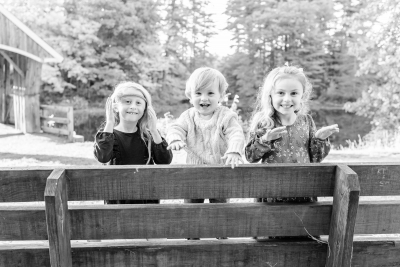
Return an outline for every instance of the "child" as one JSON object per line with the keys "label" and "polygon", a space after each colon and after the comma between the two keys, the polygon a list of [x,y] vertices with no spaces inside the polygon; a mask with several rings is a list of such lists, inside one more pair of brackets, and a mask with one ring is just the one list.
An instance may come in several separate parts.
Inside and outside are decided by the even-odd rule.
{"label": "child", "polygon": [[[225,164],[234,167],[243,162],[241,156],[245,142],[244,133],[239,123],[237,114],[226,107],[219,104],[224,98],[226,90],[228,85],[223,75],[218,71],[211,68],[205,67],[194,70],[187,82],[185,93],[190,100],[193,107],[181,114],[177,121],[170,126],[167,133],[168,149],[179,150],[187,146],[187,156],[186,163],[191,164]],[[185,199],[185,203],[203,203],[205,199]],[[226,203],[228,199],[210,199],[210,203]]]}
{"label": "child", "polygon": [[[246,158],[251,163],[259,162],[266,163],[318,163],[322,161],[330,151],[330,144],[328,137],[332,134],[340,131],[337,124],[321,128],[317,131],[313,120],[310,115],[307,115],[307,102],[311,93],[312,87],[302,69],[291,66],[286,66],[273,69],[268,75],[259,93],[256,108],[253,115],[250,127],[250,139],[245,149]],[[317,201],[316,197],[289,197],[287,198],[274,198],[258,199],[258,202],[312,202]]]}
{"label": "child", "polygon": [[[161,136],[156,127],[157,120],[156,115],[151,102],[151,97],[147,90],[137,83],[131,82],[123,82],[117,85],[112,96],[107,99],[106,108],[106,123],[104,129],[98,132],[95,137],[94,154],[99,162],[113,165],[170,164],[172,160],[172,153],[167,148],[168,144]],[[107,200],[106,203],[111,204],[131,204],[154,203],[159,203],[159,200]]]}

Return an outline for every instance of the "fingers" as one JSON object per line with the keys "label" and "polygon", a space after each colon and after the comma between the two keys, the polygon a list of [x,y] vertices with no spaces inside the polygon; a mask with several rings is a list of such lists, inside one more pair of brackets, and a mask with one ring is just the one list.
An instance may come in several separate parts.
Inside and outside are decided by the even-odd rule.
{"label": "fingers", "polygon": [[171,143],[168,147],[167,145],[167,149],[169,150],[173,150],[178,151],[187,145],[186,144],[186,143],[179,141]]}
{"label": "fingers", "polygon": [[229,154],[225,155],[220,159],[226,159],[225,165],[231,165],[231,168],[234,169],[234,168],[239,166],[239,163],[244,163],[243,160],[240,155],[235,153],[236,154]]}

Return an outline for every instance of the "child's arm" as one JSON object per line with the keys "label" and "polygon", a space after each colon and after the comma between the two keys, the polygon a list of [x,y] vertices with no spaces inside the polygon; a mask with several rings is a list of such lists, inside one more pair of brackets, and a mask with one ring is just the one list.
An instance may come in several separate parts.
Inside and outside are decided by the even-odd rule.
{"label": "child's arm", "polygon": [[96,134],[95,138],[94,149],[94,155],[97,160],[102,163],[107,163],[111,160],[113,151],[114,139],[114,135],[113,133],[105,132],[100,132],[100,131]]}
{"label": "child's arm", "polygon": [[331,145],[328,138],[332,133],[339,131],[337,125],[327,126],[329,127],[324,127],[320,130],[316,132],[316,127],[314,122],[312,118],[308,115],[310,134],[309,152],[310,156],[310,162],[315,163],[319,163],[328,155],[330,151]]}
{"label": "child's arm", "polygon": [[189,113],[190,112],[186,111],[173,123],[172,123],[168,126],[166,139],[169,145],[166,149],[179,150],[185,146],[186,146],[185,142],[188,131],[188,121],[190,120]]}
{"label": "child's arm", "polygon": [[242,127],[241,127],[236,116],[233,116],[229,121],[225,128],[223,129],[223,133],[227,139],[228,148],[224,155],[221,159],[226,159],[225,165],[231,164],[233,168],[239,164],[239,163],[243,163],[242,156],[245,143],[245,139]]}
{"label": "child's arm", "polygon": [[115,122],[114,114],[113,113],[112,100],[109,96],[106,103],[106,123],[105,127],[102,132],[100,131],[96,134],[95,138],[94,149],[94,154],[97,160],[102,163],[107,163],[111,160],[114,142],[113,130]]}
{"label": "child's arm", "polygon": [[274,141],[282,136],[282,134],[287,133],[286,127],[284,126],[268,130],[263,128],[259,128],[255,133],[251,133],[249,142],[245,148],[245,152],[246,158],[250,163],[254,163],[259,162],[262,157],[267,153],[271,152],[273,150],[272,145]]}

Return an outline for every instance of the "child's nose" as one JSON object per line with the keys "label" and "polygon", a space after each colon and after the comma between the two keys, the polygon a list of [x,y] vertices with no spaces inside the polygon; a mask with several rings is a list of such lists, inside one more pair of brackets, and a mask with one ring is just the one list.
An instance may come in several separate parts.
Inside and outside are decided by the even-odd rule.
{"label": "child's nose", "polygon": [[201,100],[207,100],[208,99],[207,95],[202,95],[201,98]]}

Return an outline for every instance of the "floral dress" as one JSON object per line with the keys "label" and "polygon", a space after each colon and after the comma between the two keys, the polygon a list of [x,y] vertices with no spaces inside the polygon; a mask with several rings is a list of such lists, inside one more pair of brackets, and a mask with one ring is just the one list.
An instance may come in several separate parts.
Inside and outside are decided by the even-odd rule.
{"label": "floral dress", "polygon": [[[322,140],[315,137],[316,127],[311,115],[298,115],[296,121],[291,126],[286,126],[287,134],[285,134],[281,137],[272,141],[264,142],[260,139],[266,132],[266,129],[260,127],[257,131],[250,134],[250,140],[245,149],[246,159],[251,163],[261,162],[266,164],[271,163],[319,163],[327,156],[330,150],[330,143],[328,139]],[[316,197],[289,197],[287,198],[269,198],[263,199],[259,202],[313,202],[317,200]],[[276,121],[275,123],[275,127],[280,127],[283,125]]]}

